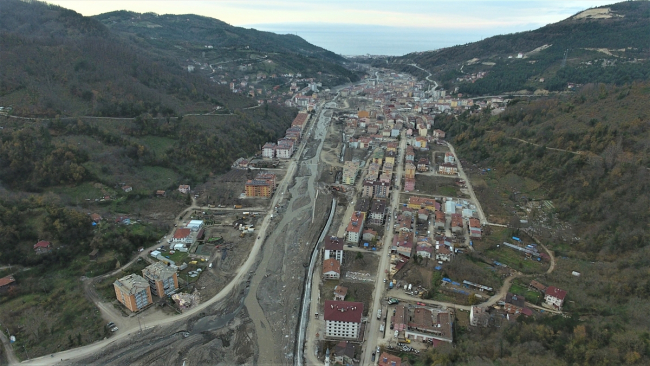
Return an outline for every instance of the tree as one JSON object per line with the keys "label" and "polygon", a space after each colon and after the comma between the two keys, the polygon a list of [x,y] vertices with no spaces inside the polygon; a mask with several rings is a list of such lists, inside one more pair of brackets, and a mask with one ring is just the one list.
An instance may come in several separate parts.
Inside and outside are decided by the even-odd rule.
{"label": "tree", "polygon": [[361,252],[357,252],[356,256],[354,257],[359,260],[361,260],[365,265],[364,254]]}

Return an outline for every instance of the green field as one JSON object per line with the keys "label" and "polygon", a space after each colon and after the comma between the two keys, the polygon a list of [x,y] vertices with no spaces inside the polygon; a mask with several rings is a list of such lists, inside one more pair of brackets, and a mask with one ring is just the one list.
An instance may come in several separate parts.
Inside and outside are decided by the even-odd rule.
{"label": "green field", "polygon": [[176,140],[169,138],[165,137],[153,136],[146,136],[138,139],[142,144],[146,146],[151,150],[158,156],[162,156],[166,151],[172,147]]}
{"label": "green field", "polygon": [[534,304],[539,305],[541,301],[542,297],[540,293],[536,291],[529,291],[527,285],[517,280],[513,282],[513,283],[510,289],[510,292],[517,295],[524,296],[527,301]]}

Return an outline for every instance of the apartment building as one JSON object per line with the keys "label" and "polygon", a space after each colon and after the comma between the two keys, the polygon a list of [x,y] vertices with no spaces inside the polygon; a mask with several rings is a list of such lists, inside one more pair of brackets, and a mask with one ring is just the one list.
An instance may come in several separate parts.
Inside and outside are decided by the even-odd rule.
{"label": "apartment building", "polygon": [[149,282],[142,277],[136,274],[132,274],[114,281],[114,287],[117,300],[130,310],[133,312],[137,312],[153,303]]}
{"label": "apartment building", "polygon": [[161,262],[157,262],[142,270],[143,278],[147,280],[150,286],[151,294],[162,298],[172,294],[179,288],[177,274],[175,270]]}
{"label": "apartment building", "polygon": [[353,302],[326,300],[324,307],[324,317],[326,330],[325,337],[329,338],[358,339],[361,326],[361,320],[363,312],[363,303],[359,302]]}

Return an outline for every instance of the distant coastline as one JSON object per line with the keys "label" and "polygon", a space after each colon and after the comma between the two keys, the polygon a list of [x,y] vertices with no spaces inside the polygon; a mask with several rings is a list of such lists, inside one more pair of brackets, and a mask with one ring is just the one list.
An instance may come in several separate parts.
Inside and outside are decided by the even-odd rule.
{"label": "distant coastline", "polygon": [[[399,56],[409,53],[427,51],[478,41],[496,34],[503,34],[504,29],[477,29],[462,31],[450,29],[390,27],[337,24],[311,24],[293,23],[291,24],[259,24],[243,25],[243,27],[272,32],[279,34],[296,34],[311,43],[342,55],[378,55]],[[504,30],[511,32],[516,32],[532,29],[536,26],[531,25],[518,29]]]}

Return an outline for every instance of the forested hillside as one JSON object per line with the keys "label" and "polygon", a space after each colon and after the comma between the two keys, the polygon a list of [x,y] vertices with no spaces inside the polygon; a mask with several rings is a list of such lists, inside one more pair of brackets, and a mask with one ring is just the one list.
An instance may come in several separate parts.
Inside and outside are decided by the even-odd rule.
{"label": "forested hillside", "polygon": [[[597,84],[588,85],[576,95],[536,101],[513,100],[504,113],[494,117],[488,112],[473,116],[465,115],[457,121],[450,117],[440,121],[440,126],[451,134],[463,156],[541,182],[548,190],[550,199],[554,200],[561,218],[578,225],[580,237],[571,248],[594,258],[615,257],[646,246],[650,241],[650,117],[647,106],[650,101],[650,83],[636,83],[620,87]],[[546,148],[562,149],[567,151],[550,150]]]}
{"label": "forested hillside", "polygon": [[[224,85],[220,85],[203,74],[188,72],[186,59],[199,49],[205,50],[204,42],[217,45],[207,56],[216,59],[248,57],[248,50],[256,49],[274,54],[276,64],[314,77],[321,72],[328,73],[332,84],[359,78],[340,65],[341,57],[310,44],[296,36],[281,36],[270,33],[233,27],[214,19],[190,15],[181,17],[121,12],[110,13],[96,18],[86,17],[65,8],[34,1],[7,0],[0,2],[0,46],[2,50],[2,61],[0,65],[0,106],[12,108],[12,115],[28,117],[83,116],[134,117],[147,113],[153,116],[176,116],[188,113],[207,112],[217,107],[233,110],[256,105],[256,101],[239,94],[234,94]],[[147,27],[149,17],[164,25]],[[141,23],[132,22],[133,17],[144,18]]]}
{"label": "forested hillside", "polygon": [[[650,1],[626,1],[594,9],[603,17],[592,17],[580,14],[557,23],[548,25],[537,30],[491,37],[481,41],[433,51],[416,53],[389,59],[389,67],[423,76],[422,71],[408,65],[413,63],[434,73],[434,78],[450,89],[459,85],[459,92],[474,95],[491,95],[521,91],[533,92],[538,89],[557,91],[566,90],[568,83],[580,84],[603,82],[621,85],[636,80],[650,80],[650,67],[647,60],[650,55]],[[456,80],[478,72],[487,72],[484,78],[465,82]],[[377,66],[386,66],[386,60],[377,60]]]}
{"label": "forested hillside", "polygon": [[[555,253],[556,267],[552,273],[536,276],[538,280],[566,290],[568,300],[563,309],[570,317],[548,315],[520,318],[515,322],[503,322],[501,326],[488,328],[458,327],[456,348],[435,350],[426,356],[425,364],[589,365],[647,364],[650,359],[649,311],[650,285],[647,275],[650,240],[650,117],[647,106],[650,101],[650,82],[618,86],[591,83],[574,95],[532,101],[515,99],[501,115],[493,115],[488,111],[435,120],[437,126],[449,133],[448,137],[460,155],[478,166],[491,168],[494,178],[520,177],[542,185],[536,191],[543,192],[556,208],[546,219],[547,226],[556,214],[559,220],[551,225],[571,228],[573,232],[566,242],[543,229],[535,233]],[[516,196],[517,204],[525,207],[525,192],[511,192],[509,200]],[[571,275],[575,270],[579,277]]]}
{"label": "forested hillside", "polygon": [[298,36],[289,34],[283,35],[239,27],[235,27],[217,19],[191,14],[180,15],[147,13],[143,14],[125,11],[116,11],[98,15],[94,17],[115,32],[137,35],[154,47],[169,48],[173,44],[192,45],[198,45],[202,48],[209,45],[216,49],[232,49],[243,48],[265,52],[276,53],[291,53],[298,54],[332,62],[341,62],[346,61],[343,57],[332,52],[311,44]]}

